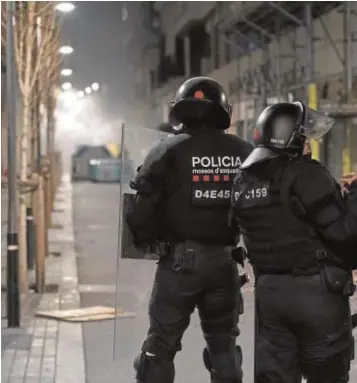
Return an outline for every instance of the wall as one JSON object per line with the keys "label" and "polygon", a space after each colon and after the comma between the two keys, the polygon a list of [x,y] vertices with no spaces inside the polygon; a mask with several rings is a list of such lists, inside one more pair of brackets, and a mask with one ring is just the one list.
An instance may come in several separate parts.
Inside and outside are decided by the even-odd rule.
{"label": "wall", "polygon": [[[336,54],[323,29],[319,20],[315,20],[313,24],[315,41],[314,46],[314,72],[316,80],[321,80],[335,77],[342,75],[343,67]],[[221,82],[225,89],[229,89],[233,80],[237,77],[238,71],[238,67],[241,74],[249,70],[262,64],[263,60],[263,51],[257,51],[249,57],[244,57],[239,60],[234,61],[207,75]],[[341,56],[343,57],[343,45],[342,41],[343,35],[343,15],[335,9],[322,17],[322,19],[334,41]],[[306,66],[306,48],[304,48],[306,41],[306,29],[301,27],[280,39],[280,51],[286,55],[293,52],[290,41],[296,33],[297,46],[301,46],[297,49],[297,59],[302,65]],[[157,104],[165,104],[172,95],[175,90],[169,84],[165,86],[166,95],[161,90],[153,95]],[[284,58],[280,60],[281,73],[285,73],[291,71],[296,61],[296,58]],[[269,45],[270,57],[276,61],[278,49],[276,41]],[[355,71],[357,71],[357,41],[353,41],[352,60]],[[164,26],[164,30],[169,30],[169,24],[174,25],[178,25],[178,20],[173,24],[167,11],[163,13],[167,25]],[[243,119],[249,117],[246,113],[247,108],[244,102],[239,109],[242,113],[241,118]],[[357,13],[357,3],[351,2],[352,7]],[[197,8],[206,2],[195,2],[187,4],[195,3]],[[357,20],[356,15],[352,15],[352,26]],[[203,7],[202,14],[208,11],[208,6]],[[234,97],[231,101],[233,103],[238,99]],[[165,7],[171,7],[168,3]],[[334,87],[338,90],[338,84]],[[172,32],[176,28],[171,28]],[[357,26],[353,28],[357,30]]]}

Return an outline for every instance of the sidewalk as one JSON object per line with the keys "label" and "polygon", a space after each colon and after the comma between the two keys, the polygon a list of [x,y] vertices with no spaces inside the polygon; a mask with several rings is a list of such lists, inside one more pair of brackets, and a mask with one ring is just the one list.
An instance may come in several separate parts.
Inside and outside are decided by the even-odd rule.
{"label": "sidewalk", "polygon": [[22,323],[20,329],[6,329],[6,318],[2,317],[2,383],[85,383],[85,376],[82,333],[81,324],[67,323],[39,318],[34,316],[36,310],[74,309],[79,307],[79,298],[76,261],[74,249],[74,241],[72,215],[72,187],[69,176],[65,175],[58,191],[55,206],[57,211],[53,213],[53,224],[62,225],[61,229],[50,230],[49,237],[50,253],[61,253],[61,256],[49,256],[46,260],[46,285],[50,288],[42,297],[31,293],[22,309]]}

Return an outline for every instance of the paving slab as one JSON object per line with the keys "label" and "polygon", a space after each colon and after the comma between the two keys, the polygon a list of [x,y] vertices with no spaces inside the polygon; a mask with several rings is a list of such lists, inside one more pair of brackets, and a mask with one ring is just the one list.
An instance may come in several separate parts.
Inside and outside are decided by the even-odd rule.
{"label": "paving slab", "polygon": [[73,239],[72,210],[72,190],[69,177],[65,176],[62,181],[62,197],[66,203],[65,207],[62,213],[56,217],[62,224],[60,229],[50,230],[49,241],[50,249],[57,248],[61,253],[60,257],[50,256],[46,258],[46,285],[59,285],[58,291],[41,295],[33,294],[29,296],[22,308],[22,314],[21,327],[17,329],[6,329],[6,318],[2,318],[2,383],[85,383],[85,378],[82,333],[80,324],[73,324],[66,326],[54,320],[35,317],[35,310],[57,310],[63,308],[77,308],[79,304],[79,299],[76,262]]}

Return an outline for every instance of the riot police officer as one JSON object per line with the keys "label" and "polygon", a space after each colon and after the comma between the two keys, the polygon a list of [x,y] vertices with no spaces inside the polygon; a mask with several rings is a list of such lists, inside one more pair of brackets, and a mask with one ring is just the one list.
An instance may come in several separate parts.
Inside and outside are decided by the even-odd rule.
{"label": "riot police officer", "polygon": [[352,214],[356,201],[343,199],[339,186],[324,166],[303,154],[305,139],[322,137],[334,124],[334,120],[314,112],[301,103],[278,103],[265,109],[258,118],[254,133],[255,148],[242,165],[232,188],[232,209],[244,237],[248,252],[248,257],[254,268],[256,277],[256,311],[258,324],[256,331],[256,357],[255,378],[257,383],[270,382],[298,383],[304,374],[309,383],[328,383],[347,382],[353,343],[349,302],[349,297],[354,291],[351,269],[356,266],[357,255],[352,249],[357,240],[357,217]]}
{"label": "riot police officer", "polygon": [[210,362],[211,381],[215,383],[241,383],[241,356],[237,351],[235,341],[238,334],[239,280],[237,266],[230,253],[236,242],[236,228],[229,227],[227,217],[230,205],[231,187],[239,166],[250,153],[252,146],[235,135],[225,134],[231,123],[231,107],[222,86],[212,78],[197,77],[190,79],[181,85],[171,105],[169,117],[173,126],[184,125],[185,129],[178,134],[161,141],[147,156],[132,185],[137,192],[133,208],[126,217],[137,247],[155,243],[161,257],[158,266],[149,307],[150,327],[140,355],[136,360],[137,383],[172,383],[174,379],[174,356],[181,348],[181,339],[189,323],[192,312],[198,307],[202,328],[207,345]]}

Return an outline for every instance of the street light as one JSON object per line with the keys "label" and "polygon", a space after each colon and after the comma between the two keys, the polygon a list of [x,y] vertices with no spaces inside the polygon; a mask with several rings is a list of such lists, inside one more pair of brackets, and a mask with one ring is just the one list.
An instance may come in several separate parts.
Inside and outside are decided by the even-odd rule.
{"label": "street light", "polygon": [[67,77],[67,76],[71,76],[73,73],[72,69],[66,68],[65,68],[61,70],[61,75]]}
{"label": "street light", "polygon": [[90,88],[89,86],[85,88],[85,93],[90,94],[92,91],[91,86]]}
{"label": "street light", "polygon": [[70,82],[66,82],[62,84],[62,89],[65,91],[67,91],[71,89],[72,88],[72,84]]}
{"label": "street light", "polygon": [[83,90],[81,90],[77,92],[78,99],[79,98],[83,98],[85,94]]}
{"label": "street light", "polygon": [[63,54],[64,55],[68,55],[72,53],[73,53],[73,48],[71,46],[65,45],[67,46],[63,46],[59,49],[59,53]]}
{"label": "street light", "polygon": [[56,10],[62,13],[67,13],[71,12],[75,9],[75,5],[73,3],[67,2],[59,2],[55,7]]}
{"label": "street light", "polygon": [[94,92],[98,91],[99,89],[99,84],[95,82],[93,83],[92,83],[91,87]]}

